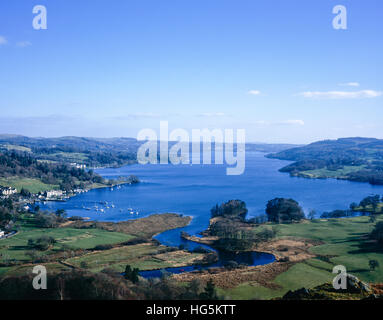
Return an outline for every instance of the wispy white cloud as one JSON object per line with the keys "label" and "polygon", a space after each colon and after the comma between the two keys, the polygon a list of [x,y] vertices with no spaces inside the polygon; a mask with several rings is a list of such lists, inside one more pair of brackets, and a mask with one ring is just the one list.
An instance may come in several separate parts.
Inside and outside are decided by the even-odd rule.
{"label": "wispy white cloud", "polygon": [[275,124],[280,125],[296,125],[303,126],[305,124],[303,120],[297,119],[295,120],[286,120],[278,122],[275,122]]}
{"label": "wispy white cloud", "polygon": [[363,90],[359,91],[329,91],[325,92],[315,91],[308,91],[297,94],[306,98],[310,98],[333,99],[352,99],[369,98],[373,98],[378,97],[382,95],[382,91],[368,90]]}
{"label": "wispy white cloud", "polygon": [[355,123],[354,128],[359,129],[368,129],[375,128],[376,126],[375,124],[371,123],[359,123],[361,124],[356,124]]}
{"label": "wispy white cloud", "polygon": [[216,112],[218,113],[205,113],[195,115],[198,117],[222,117],[227,115],[224,113]]}
{"label": "wispy white cloud", "polygon": [[161,116],[161,115],[149,112],[139,112],[135,113],[132,113],[114,117],[112,117],[112,119],[117,120],[136,119],[153,119],[160,118]]}
{"label": "wispy white cloud", "polygon": [[273,121],[259,120],[254,122],[255,125],[260,126],[277,126],[281,125],[294,126],[301,126],[305,125],[305,122],[303,120],[297,119],[290,119],[288,120],[277,121]]}
{"label": "wispy white cloud", "polygon": [[254,121],[253,123],[258,126],[266,126],[270,125],[270,122],[263,120],[256,120],[258,121]]}
{"label": "wispy white cloud", "polygon": [[32,43],[28,41],[19,41],[21,42],[17,42],[16,45],[17,47],[24,48],[32,45]]}
{"label": "wispy white cloud", "polygon": [[43,126],[53,126],[64,123],[66,124],[71,123],[73,124],[76,121],[80,121],[80,124],[83,119],[81,119],[77,116],[51,114],[46,116],[24,116],[16,117],[18,116],[12,117],[0,117],[0,128],[9,127],[13,129],[17,128],[23,125],[30,127],[34,127],[37,128]]}
{"label": "wispy white cloud", "polygon": [[7,39],[5,37],[0,35],[0,45],[4,45],[8,43]]}
{"label": "wispy white cloud", "polygon": [[261,91],[257,90],[252,90],[248,91],[248,94],[253,95],[260,95],[261,93]]}
{"label": "wispy white cloud", "polygon": [[355,87],[359,87],[361,85],[357,82],[348,82],[346,83],[340,83],[339,86]]}

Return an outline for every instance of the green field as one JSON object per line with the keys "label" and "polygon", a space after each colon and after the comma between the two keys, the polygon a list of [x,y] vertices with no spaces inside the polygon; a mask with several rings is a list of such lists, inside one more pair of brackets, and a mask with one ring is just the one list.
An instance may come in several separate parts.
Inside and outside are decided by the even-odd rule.
{"label": "green field", "polygon": [[47,255],[52,254],[64,248],[77,249],[90,249],[102,244],[115,244],[131,240],[134,236],[118,232],[113,232],[100,229],[83,229],[65,228],[43,229],[34,227],[32,223],[28,223],[28,219],[24,220],[19,233],[12,237],[7,239],[0,240],[0,263],[14,259],[24,262],[30,262],[30,257],[25,253],[32,249],[28,246],[28,240],[44,236],[49,236],[54,238],[57,242],[49,250],[40,252],[41,255]]}
{"label": "green field", "polygon": [[[79,225],[75,223],[72,227],[66,226],[55,228],[41,228],[37,226],[34,215],[24,213],[16,224],[18,233],[9,238],[0,240],[0,263],[4,263],[0,268],[0,276],[21,275],[30,272],[32,260],[36,264],[36,258],[44,258],[44,265],[49,264],[51,272],[75,268],[86,269],[93,272],[98,272],[107,268],[123,273],[127,264],[142,270],[155,269],[162,269],[168,267],[189,265],[204,258],[204,254],[189,252],[159,245],[151,239],[153,235],[163,231],[184,226],[190,222],[190,217],[185,217],[174,214],[159,214],[132,221],[117,223],[105,223],[96,227],[90,222],[84,221]],[[35,250],[27,244],[29,239],[35,239],[43,236],[55,238],[55,243],[46,251]],[[126,242],[134,239],[139,240],[139,244],[126,244]],[[105,247],[95,249],[99,245],[112,245],[111,248]],[[31,251],[35,252],[31,258]]]}
{"label": "green field", "polygon": [[[365,282],[383,282],[383,251],[367,238],[374,226],[368,216],[350,218],[306,220],[300,223],[275,225],[277,232],[277,239],[306,239],[320,241],[322,244],[309,248],[316,257],[295,264],[285,272],[280,274],[273,280],[270,287],[265,287],[255,282],[247,282],[230,289],[219,289],[219,293],[227,298],[236,299],[269,299],[283,296],[289,290],[295,290],[303,287],[312,288],[327,282],[331,282],[335,275],[331,272],[335,265],[344,265],[348,272],[355,275]],[[28,245],[28,240],[46,235],[52,237],[57,241],[48,251],[39,252],[41,256],[54,254],[64,249],[68,252],[78,249],[93,249],[96,245],[107,244],[119,244],[134,238],[129,230],[139,230],[141,226],[132,224],[122,225],[126,233],[95,228],[79,229],[67,227],[51,229],[42,229],[36,227],[32,216],[25,215],[19,224],[19,233],[8,239],[0,240],[0,262],[11,262],[13,259],[22,263],[28,263],[32,260],[27,253],[31,249]],[[108,268],[118,272],[123,272],[127,264],[142,270],[161,269],[168,267],[189,265],[196,262],[192,260],[203,258],[201,254],[188,253],[181,250],[168,250],[163,246],[159,246],[148,240],[148,242],[117,247],[110,249],[79,254],[75,257],[69,255],[63,256],[54,263],[50,263],[51,272],[63,270],[71,266],[95,272]],[[0,275],[21,274],[31,269],[29,264],[10,267],[0,267]],[[370,270],[368,262],[373,259],[378,261],[380,265],[374,272]],[[135,221],[147,229],[149,221],[143,219]],[[256,227],[258,232],[263,228],[270,228],[270,223]],[[162,216],[152,216],[150,222],[156,221]],[[383,216],[378,216],[377,221],[383,221]],[[152,226],[158,226],[159,221]]]}
{"label": "green field", "polygon": [[56,159],[61,159],[61,160],[69,162],[69,161],[74,162],[82,162],[88,159],[87,155],[85,153],[67,152],[57,152],[59,153],[54,153],[50,155],[49,156]]}
{"label": "green field", "polygon": [[16,151],[27,152],[31,152],[31,150],[30,148],[18,145],[4,144],[5,145],[0,145],[0,147],[7,149],[8,151],[12,151],[12,150]]}
{"label": "green field", "polygon": [[10,187],[16,188],[19,193],[22,188],[23,188],[27,190],[32,193],[36,193],[41,192],[58,189],[59,187],[58,185],[46,184],[37,179],[29,178],[9,177],[11,178],[0,178],[0,184],[1,186]]}
{"label": "green field", "polygon": [[[2,274],[2,269],[5,269],[3,273],[4,275],[6,271],[6,276],[24,276],[28,274],[31,274],[33,269],[33,265],[29,264],[27,265],[23,265],[11,267],[4,268],[0,268],[0,277]],[[52,263],[44,263],[44,267],[46,268],[48,274],[58,273],[61,272],[70,270],[71,268],[60,263],[56,263],[54,262]]]}
{"label": "green field", "polygon": [[[235,299],[268,299],[282,296],[289,290],[295,290],[303,287],[310,288],[317,286],[326,282],[331,282],[335,275],[332,272],[333,267],[337,265],[341,265],[345,266],[348,272],[367,282],[383,282],[383,251],[370,242],[366,237],[373,228],[373,224],[369,222],[369,217],[356,217],[352,218],[307,221],[297,224],[278,225],[278,238],[292,237],[310,239],[323,241],[324,244],[310,248],[311,253],[321,256],[327,256],[326,261],[317,257],[296,264],[287,271],[277,276],[274,280],[274,284],[278,285],[279,289],[272,289],[263,287],[254,283],[244,283],[235,288],[224,290],[220,289],[220,293],[228,297]],[[368,262],[373,259],[378,261],[381,266],[374,271],[370,271]],[[383,221],[383,217],[379,217],[378,221]]]}
{"label": "green field", "polygon": [[96,272],[106,268],[113,269],[120,272],[124,271],[125,267],[128,263],[134,267],[142,269],[144,264],[147,263],[159,264],[158,259],[156,262],[152,256],[158,253],[158,246],[142,244],[134,245],[133,246],[117,248],[98,252],[86,255],[81,257],[68,259],[66,262],[77,267],[82,267],[85,262],[87,269]]}
{"label": "green field", "polygon": [[86,267],[89,271],[98,272],[106,268],[114,270],[118,272],[123,272],[127,264],[128,264],[135,268],[142,270],[163,269],[163,268],[188,265],[192,259],[201,258],[201,254],[181,252],[181,251],[163,252],[166,247],[157,245],[153,243],[145,243],[141,244],[120,247],[88,254],[80,257],[71,258],[65,261],[67,263],[76,267]]}
{"label": "green field", "polygon": [[[11,177],[9,178],[0,178],[0,186],[16,188],[19,193],[22,188],[27,190],[32,193],[36,193],[59,189],[59,185],[48,184],[42,183],[39,179],[27,178]],[[108,186],[107,184],[99,183],[93,183],[86,187],[90,189],[103,188]],[[76,183],[79,184],[79,182]]]}
{"label": "green field", "polygon": [[359,166],[345,166],[341,169],[337,170],[329,170],[324,168],[320,169],[304,171],[299,172],[299,176],[310,178],[333,178],[346,179],[348,174],[359,171],[365,168],[365,167],[366,166],[363,165]]}

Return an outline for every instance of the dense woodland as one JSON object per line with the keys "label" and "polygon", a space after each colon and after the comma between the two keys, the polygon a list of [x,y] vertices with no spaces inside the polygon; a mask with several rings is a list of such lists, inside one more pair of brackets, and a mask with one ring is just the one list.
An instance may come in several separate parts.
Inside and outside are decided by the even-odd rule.
{"label": "dense woodland", "polygon": [[39,161],[29,154],[21,152],[12,151],[10,152],[0,152],[0,177],[12,177],[16,176],[20,178],[35,178],[40,180],[44,183],[59,186],[61,190],[69,191],[79,187],[83,187],[87,184],[92,183],[103,183],[103,178],[92,171],[88,171],[83,169],[79,169],[66,164],[59,164],[43,162]]}
{"label": "dense woodland", "polygon": [[36,159],[68,163],[75,162],[87,165],[89,167],[112,166],[120,166],[136,162],[136,153],[137,149],[141,143],[134,139],[128,138],[116,138],[104,139],[73,137],[49,138],[31,138],[23,136],[13,135],[0,135],[0,150],[22,150],[27,152]]}
{"label": "dense woodland", "polygon": [[12,222],[16,219],[17,215],[17,212],[11,199],[4,199],[0,200],[0,230],[8,228],[12,228]]}
{"label": "dense woodland", "polygon": [[31,285],[34,275],[27,275],[20,277],[9,277],[0,279],[0,300],[195,300],[199,299],[208,300],[217,300],[219,297],[213,282],[209,281],[205,284],[199,281],[195,280],[184,286],[177,285],[165,276],[160,279],[151,279],[147,280],[142,278],[136,281],[132,281],[121,276],[110,270],[106,269],[99,273],[92,273],[81,270],[76,270],[49,275],[47,278],[47,290],[35,290]]}

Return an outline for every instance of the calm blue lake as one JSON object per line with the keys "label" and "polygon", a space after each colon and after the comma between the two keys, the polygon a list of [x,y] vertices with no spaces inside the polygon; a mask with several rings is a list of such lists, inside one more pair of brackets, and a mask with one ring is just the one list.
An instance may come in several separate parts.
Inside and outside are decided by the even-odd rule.
{"label": "calm blue lake", "polygon": [[[76,215],[102,221],[119,221],[144,217],[154,213],[174,212],[194,217],[191,224],[182,229],[191,234],[197,234],[208,226],[210,214],[210,208],[216,204],[233,199],[240,199],[245,201],[249,210],[249,217],[264,213],[266,202],[274,197],[290,197],[298,201],[306,212],[314,208],[319,213],[336,209],[346,209],[352,201],[358,202],[364,197],[371,194],[383,194],[383,186],[373,186],[368,184],[330,179],[308,179],[292,177],[285,173],[281,173],[277,170],[291,162],[265,158],[263,153],[247,152],[246,157],[246,169],[244,174],[240,176],[226,176],[226,165],[133,165],[115,169],[100,169],[95,171],[105,177],[116,178],[133,174],[139,177],[142,183],[135,185],[125,185],[112,190],[108,188],[93,190],[70,199],[66,202],[49,202],[41,208],[52,210],[59,208],[65,209],[68,215]],[[182,242],[179,236],[181,229],[164,232],[157,237],[163,244],[176,246]],[[102,208],[104,212],[96,211],[95,206]]]}

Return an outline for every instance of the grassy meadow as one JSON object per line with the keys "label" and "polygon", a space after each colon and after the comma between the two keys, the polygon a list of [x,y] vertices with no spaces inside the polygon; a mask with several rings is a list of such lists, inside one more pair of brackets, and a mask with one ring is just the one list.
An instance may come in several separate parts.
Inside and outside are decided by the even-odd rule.
{"label": "grassy meadow", "polygon": [[16,188],[19,193],[22,188],[23,188],[27,190],[32,193],[45,192],[43,191],[55,190],[59,189],[59,185],[47,184],[44,183],[38,179],[30,178],[22,178],[18,177],[14,176],[16,177],[4,178],[0,178],[0,185],[2,186]]}
{"label": "grassy meadow", "polygon": [[32,219],[24,218],[19,227],[19,232],[15,235],[7,239],[2,239],[0,242],[0,263],[14,259],[20,261],[27,263],[32,259],[26,253],[32,249],[28,245],[28,240],[37,238],[43,236],[53,237],[57,242],[47,251],[39,252],[43,255],[50,255],[60,250],[67,249],[75,250],[78,249],[90,249],[102,244],[115,244],[127,241],[133,239],[134,236],[127,234],[118,232],[108,231],[100,229],[77,229],[68,227],[47,229],[49,228],[36,228],[33,223]]}
{"label": "grassy meadow", "polygon": [[[46,259],[41,263],[52,273],[74,268],[79,269],[85,269],[92,272],[99,272],[104,269],[109,269],[120,273],[124,271],[127,264],[142,270],[157,269],[194,264],[197,260],[201,260],[205,255],[200,253],[192,253],[174,248],[170,248],[160,245],[151,240],[152,236],[163,231],[184,226],[190,222],[191,218],[172,214],[157,214],[144,218],[115,224],[107,222],[97,226],[91,221],[84,221],[79,224],[57,227],[59,228],[40,228],[36,223],[34,216],[25,213],[17,223],[18,232],[9,238],[0,240],[0,276],[23,275],[32,271],[32,264],[38,264],[32,257],[36,257]],[[55,243],[44,251],[32,249],[28,244],[28,240],[38,238],[44,236],[55,238]],[[30,254],[33,250],[36,256]]]}
{"label": "grassy meadow", "polygon": [[331,178],[346,179],[348,174],[364,169],[366,167],[363,165],[359,166],[344,166],[343,168],[336,170],[330,170],[325,168],[312,170],[302,171],[299,174],[300,176],[308,178]]}
{"label": "grassy meadow", "polygon": [[188,253],[181,251],[166,251],[166,247],[156,245],[153,243],[144,243],[140,244],[114,248],[109,250],[95,252],[79,257],[72,258],[65,260],[65,262],[76,267],[84,267],[93,272],[98,272],[106,268],[114,270],[118,272],[123,272],[127,264],[128,264],[135,268],[142,270],[164,269],[163,268],[189,265],[192,260],[202,258],[203,254],[193,253]]}

